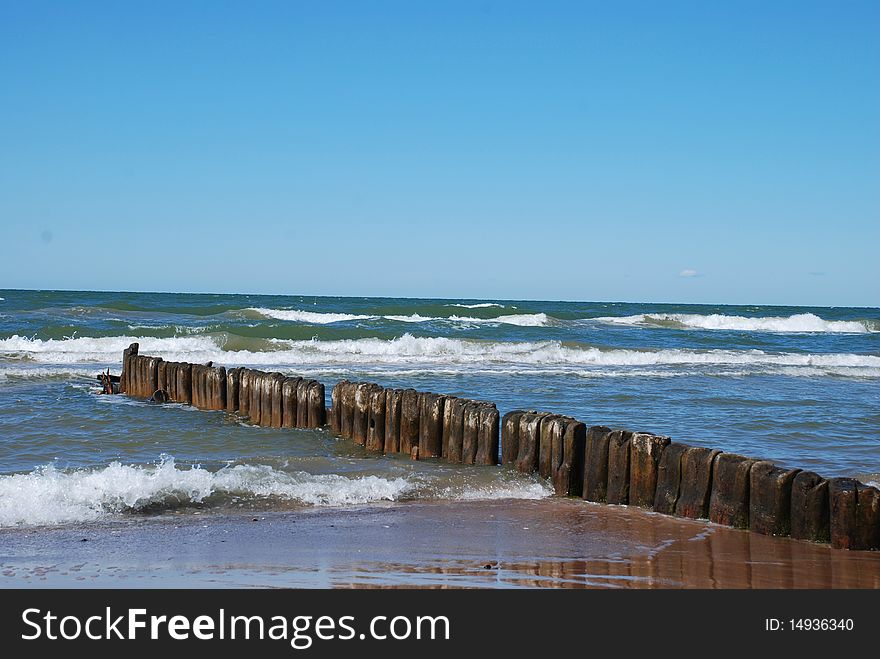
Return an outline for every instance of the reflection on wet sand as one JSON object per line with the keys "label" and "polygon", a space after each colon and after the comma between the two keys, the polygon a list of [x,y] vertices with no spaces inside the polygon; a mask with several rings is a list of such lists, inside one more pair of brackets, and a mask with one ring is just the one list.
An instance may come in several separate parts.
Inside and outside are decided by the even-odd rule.
{"label": "reflection on wet sand", "polygon": [[880,588],[880,552],[850,552],[784,538],[776,538],[624,507],[596,505],[576,500],[440,501],[292,511],[260,515],[171,515],[40,531],[0,530],[0,586],[89,586],[121,587],[133,584],[170,587],[526,588]]}
{"label": "reflection on wet sand", "polygon": [[[584,558],[519,558],[481,565],[466,561],[444,560],[432,565],[405,563],[362,566],[346,584],[344,577],[335,584],[354,588],[411,585],[424,587],[648,588],[880,588],[880,554],[834,550],[827,546],[735,530],[701,521],[679,520],[623,507],[590,506],[586,515],[582,503],[554,502],[553,522],[568,535],[579,536]],[[615,550],[607,551],[606,539],[627,539]]]}

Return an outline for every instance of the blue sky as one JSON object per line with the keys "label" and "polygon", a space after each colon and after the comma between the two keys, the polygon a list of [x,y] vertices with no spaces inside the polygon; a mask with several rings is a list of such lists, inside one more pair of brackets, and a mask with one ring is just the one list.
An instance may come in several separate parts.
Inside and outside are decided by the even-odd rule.
{"label": "blue sky", "polygon": [[880,2],[332,2],[0,2],[0,288],[53,288],[880,306]]}

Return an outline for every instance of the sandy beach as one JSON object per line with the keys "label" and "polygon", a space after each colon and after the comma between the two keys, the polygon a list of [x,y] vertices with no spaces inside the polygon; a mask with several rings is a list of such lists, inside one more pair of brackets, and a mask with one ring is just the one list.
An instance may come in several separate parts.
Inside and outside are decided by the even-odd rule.
{"label": "sandy beach", "polygon": [[628,507],[594,505],[578,500],[501,500],[489,502],[418,502],[252,514],[186,513],[155,516],[128,516],[120,521],[37,529],[7,529],[0,532],[0,587],[259,587],[382,588],[386,587],[463,588],[880,588],[880,554],[834,550],[826,546],[739,531],[703,522],[667,517]]}

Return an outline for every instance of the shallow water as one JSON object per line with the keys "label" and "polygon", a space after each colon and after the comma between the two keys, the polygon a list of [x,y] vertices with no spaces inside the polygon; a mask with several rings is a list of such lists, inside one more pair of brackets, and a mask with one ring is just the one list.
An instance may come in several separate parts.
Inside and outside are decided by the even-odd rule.
{"label": "shallow water", "polygon": [[328,386],[345,377],[496,401],[501,412],[521,407],[568,413],[587,422],[667,434],[676,440],[721,448],[833,475],[856,475],[880,480],[880,309],[755,307],[550,302],[13,291],[0,291],[0,526],[91,522],[134,512],[146,514],[172,510],[281,509],[404,500],[538,498],[551,494],[546,482],[499,469],[452,466],[373,455],[324,431],[297,431],[254,428],[229,415],[95,395],[94,376],[103,367],[119,371],[122,349],[139,340],[142,353],[175,360],[249,366],[318,378]]}

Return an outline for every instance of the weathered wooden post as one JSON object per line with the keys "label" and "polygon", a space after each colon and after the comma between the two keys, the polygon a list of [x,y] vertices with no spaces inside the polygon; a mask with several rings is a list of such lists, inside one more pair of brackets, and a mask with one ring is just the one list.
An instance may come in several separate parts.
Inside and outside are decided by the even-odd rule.
{"label": "weathered wooden post", "polygon": [[539,448],[541,423],[544,417],[548,416],[548,413],[527,413],[520,418],[519,431],[519,450],[516,461],[516,469],[522,473],[532,473],[538,471],[538,452]]}
{"label": "weathered wooden post", "polygon": [[227,376],[226,367],[212,367],[209,371],[209,384],[211,395],[211,409],[221,411],[226,409],[227,405]]}
{"label": "weathered wooden post", "polygon": [[370,392],[368,404],[369,405],[367,429],[366,444],[366,449],[374,451],[383,452],[385,448],[386,408],[386,399],[387,393],[384,388],[377,386]]}
{"label": "weathered wooden post", "polygon": [[248,416],[251,422],[255,425],[261,425],[261,408],[262,386],[262,380],[264,373],[258,370],[251,370],[249,379],[250,399],[248,407]]}
{"label": "weathered wooden post", "polygon": [[351,440],[353,436],[354,404],[355,390],[358,383],[350,382],[346,382],[341,393],[340,435]]}
{"label": "weathered wooden post", "polygon": [[670,443],[662,451],[658,465],[653,511],[669,515],[674,515],[680,493],[683,456],[691,446],[678,443]]}
{"label": "weathered wooden post", "polygon": [[587,429],[584,475],[584,482],[583,499],[594,502],[603,503],[607,500],[609,440],[612,430],[604,426],[594,426]]}
{"label": "weathered wooden post", "polygon": [[192,364],[184,362],[178,365],[176,374],[177,380],[177,400],[182,403],[192,405]]}
{"label": "weathered wooden post", "polygon": [[689,447],[682,456],[680,489],[675,511],[675,515],[695,519],[708,517],[710,496],[712,487],[712,474],[715,457],[722,452],[717,450],[699,447]]}
{"label": "weathered wooden post", "polygon": [[285,377],[282,383],[281,400],[282,398],[282,428],[295,428],[297,419],[297,389],[299,382],[303,379],[300,377]]}
{"label": "weathered wooden post", "polygon": [[139,350],[139,343],[135,342],[130,344],[130,346],[123,351],[123,364],[120,384],[122,393],[130,394],[132,390],[131,386],[132,378],[132,360],[131,358],[137,355]]}
{"label": "weathered wooden post", "polygon": [[561,415],[551,414],[542,419],[540,423],[539,434],[538,459],[538,466],[537,470],[540,476],[544,478],[552,478],[554,464],[553,463],[553,445],[555,441],[560,448],[562,444],[562,439],[568,419],[569,418]]}
{"label": "weathered wooden post", "polygon": [[144,397],[148,398],[151,397],[158,388],[158,369],[159,365],[163,360],[158,357],[149,357],[147,361],[148,374],[147,377],[147,382],[149,390]]}
{"label": "weathered wooden post", "polygon": [[650,509],[654,506],[657,484],[658,470],[660,459],[665,447],[669,445],[670,437],[658,436],[648,433],[637,432],[632,435],[630,442],[630,473],[629,504]]}
{"label": "weathered wooden post", "polygon": [[792,483],[791,504],[791,537],[816,542],[830,542],[830,515],[829,482],[814,472],[802,471],[795,476]]}
{"label": "weathered wooden post", "polygon": [[243,368],[241,372],[239,383],[239,397],[238,412],[241,416],[248,417],[249,413],[251,396],[252,376],[252,370],[248,368]]}
{"label": "weathered wooden post", "polygon": [[370,396],[374,388],[373,383],[360,383],[355,387],[352,427],[352,439],[357,443],[363,445],[366,443],[368,422],[370,403]]}
{"label": "weathered wooden post", "polygon": [[440,457],[442,452],[443,413],[445,396],[427,392],[422,394],[420,404],[419,458],[423,459],[429,457]]}
{"label": "weathered wooden post", "polygon": [[829,481],[830,511],[830,532],[832,547],[855,550],[865,550],[880,549],[880,491],[851,478],[834,478]]}
{"label": "weathered wooden post", "polygon": [[630,448],[632,431],[619,429],[612,432],[609,438],[609,460],[606,499],[607,503],[625,505],[629,503],[630,463]]}
{"label": "weathered wooden post", "polygon": [[555,493],[562,496],[581,496],[583,491],[584,466],[587,430],[585,424],[574,419],[567,419],[561,441],[552,445],[553,463],[552,477]]}
{"label": "weathered wooden post", "polygon": [[240,367],[227,370],[226,395],[226,410],[231,413],[237,412],[239,408],[240,382],[243,369]]}
{"label": "weathered wooden post", "polygon": [[304,378],[297,384],[297,428],[308,428],[309,420],[309,387],[311,386],[312,380]]}
{"label": "weathered wooden post", "polygon": [[501,422],[501,460],[502,464],[511,464],[515,463],[519,450],[519,425],[520,419],[525,412],[522,410],[514,410],[504,415]]}
{"label": "weathered wooden post", "polygon": [[796,469],[787,470],[779,467],[768,461],[760,461],[753,463],[750,474],[749,497],[749,524],[751,530],[767,535],[788,536],[791,531],[791,503],[793,482],[800,470]]}
{"label": "weathered wooden post", "polygon": [[335,384],[331,390],[331,407],[329,415],[329,423],[331,431],[337,434],[341,434],[341,392],[348,380],[341,380]]}
{"label": "weathered wooden post", "polygon": [[400,451],[401,405],[402,401],[402,391],[398,389],[387,389],[386,394],[384,451],[387,454],[392,453],[396,453]]}
{"label": "weathered wooden post", "polygon": [[283,374],[275,372],[270,375],[271,403],[271,427],[279,429],[283,427],[283,400],[282,389],[285,378]]}
{"label": "weathered wooden post", "polygon": [[326,412],[325,407],[326,403],[325,392],[325,388],[322,383],[313,380],[308,390],[308,398],[309,404],[307,421],[309,428],[320,428],[324,426],[326,422]]}
{"label": "weathered wooden post", "polygon": [[260,426],[265,427],[272,427],[273,423],[273,387],[274,373],[269,372],[262,374],[260,380]]}
{"label": "weathered wooden post", "polygon": [[420,406],[419,393],[412,389],[407,389],[402,392],[401,413],[401,423],[399,451],[410,455],[413,447],[419,445]]}
{"label": "weathered wooden post", "polygon": [[479,444],[481,403],[474,401],[469,401],[463,406],[462,417],[462,445],[461,460],[462,464],[475,464]]}
{"label": "weathered wooden post", "polygon": [[720,453],[715,459],[713,467],[712,485],[710,498],[709,519],[715,523],[744,529],[749,527],[750,494],[750,476],[752,467],[756,461],[746,457],[729,453]]}
{"label": "weathered wooden post", "polygon": [[463,458],[464,412],[466,407],[470,401],[460,398],[448,398],[444,405],[444,416],[443,441],[445,448],[447,461],[461,465]]}
{"label": "weathered wooden post", "polygon": [[493,404],[484,404],[479,414],[479,426],[478,443],[476,455],[476,464],[487,465],[497,465],[499,458],[499,434],[500,418],[499,413]]}

